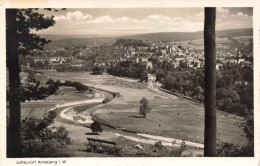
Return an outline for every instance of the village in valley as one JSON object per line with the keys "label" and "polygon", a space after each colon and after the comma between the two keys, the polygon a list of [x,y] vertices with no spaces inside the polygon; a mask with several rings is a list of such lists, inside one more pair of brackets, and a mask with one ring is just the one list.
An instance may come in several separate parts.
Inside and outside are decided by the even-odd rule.
{"label": "village in valley", "polygon": [[[145,63],[147,67],[151,67],[152,69],[153,64],[151,60],[152,57],[156,57],[161,63],[166,62],[170,64],[175,68],[179,67],[180,65],[186,67],[195,68],[195,69],[204,67],[204,54],[203,47],[198,49],[192,47],[192,44],[188,43],[195,43],[196,41],[180,42],[154,42],[150,41],[151,44],[145,44],[146,46],[126,46],[118,45],[112,46],[115,48],[110,48],[118,51],[122,55],[119,57],[106,57],[106,53],[103,55],[99,55],[101,58],[95,61],[91,60],[92,64],[85,62],[87,61],[83,58],[89,56],[87,55],[93,51],[87,45],[81,44],[77,46],[73,46],[51,50],[46,50],[34,53],[32,60],[28,54],[28,60],[23,60],[23,67],[31,67],[40,70],[56,69],[58,67],[64,65],[68,66],[73,67],[81,68],[87,65],[109,66],[118,62],[127,61],[132,61],[135,63]],[[227,46],[221,46],[221,44],[218,44],[219,48],[217,51],[217,57],[216,70],[224,70],[226,64],[237,64],[241,66],[248,66],[253,67],[252,59],[253,55],[252,51],[248,49],[242,53],[241,48],[237,47],[233,47],[231,48]],[[246,37],[242,39],[247,42],[243,47],[249,47],[251,39]],[[240,43],[244,43],[243,40],[238,39],[237,42]],[[222,40],[228,40],[226,37]],[[133,40],[131,39],[124,39],[127,40]],[[37,56],[39,54],[42,56]]]}

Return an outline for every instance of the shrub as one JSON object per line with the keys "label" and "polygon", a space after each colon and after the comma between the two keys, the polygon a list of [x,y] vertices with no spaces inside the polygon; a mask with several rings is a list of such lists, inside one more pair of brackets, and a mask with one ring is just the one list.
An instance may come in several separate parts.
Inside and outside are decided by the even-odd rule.
{"label": "shrub", "polygon": [[69,144],[71,140],[70,139],[68,135],[68,131],[63,127],[64,126],[60,127],[51,126],[56,116],[56,112],[51,111],[42,118],[37,118],[30,115],[25,118],[22,122],[21,127],[21,138],[23,150],[24,154],[29,156],[34,153],[45,151],[50,152],[52,152]]}
{"label": "shrub", "polygon": [[118,92],[113,92],[112,94],[114,98],[117,97],[121,96],[120,95],[120,93]]}
{"label": "shrub", "polygon": [[172,147],[172,149],[171,154],[176,157],[180,157],[183,152],[187,149],[187,144],[186,146],[185,141],[182,141],[181,147],[179,148],[174,147],[175,142],[174,140]]}
{"label": "shrub", "polygon": [[217,146],[217,155],[220,157],[237,157],[241,156],[241,148],[240,146],[229,143],[219,143]]}
{"label": "shrub", "polygon": [[151,107],[149,105],[148,100],[144,98],[140,100],[140,105],[141,103],[139,111],[139,113],[141,116],[142,114],[144,119],[149,111],[150,113]]}
{"label": "shrub", "polygon": [[234,103],[230,106],[232,107],[230,108],[229,112],[239,113],[237,114],[244,115],[245,117],[246,113],[246,107],[244,105],[236,103]]}
{"label": "shrub", "polygon": [[75,85],[76,90],[81,92],[86,91],[89,89],[88,86],[86,86],[79,82],[74,82],[74,87]]}
{"label": "shrub", "polygon": [[109,98],[107,98],[103,100],[103,104],[105,104],[111,101],[111,99]]}
{"label": "shrub", "polygon": [[162,141],[159,141],[155,143],[154,146],[156,148],[160,150],[164,147],[163,146],[161,142]]}
{"label": "shrub", "polygon": [[99,133],[97,132],[102,132],[102,129],[101,125],[98,121],[94,121],[90,126],[90,127],[92,131],[92,132]]}
{"label": "shrub", "polygon": [[46,83],[47,84],[54,84],[54,80],[52,79],[48,79]]}
{"label": "shrub", "polygon": [[73,86],[73,82],[72,81],[66,80],[63,85],[66,86]]}
{"label": "shrub", "polygon": [[100,66],[97,66],[93,67],[93,71],[92,69],[93,74],[98,75],[99,75],[103,74],[104,70],[104,67]]}

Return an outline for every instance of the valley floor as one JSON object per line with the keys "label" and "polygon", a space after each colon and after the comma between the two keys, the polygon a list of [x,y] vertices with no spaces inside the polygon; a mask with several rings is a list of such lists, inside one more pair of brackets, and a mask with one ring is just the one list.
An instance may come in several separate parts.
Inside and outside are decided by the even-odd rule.
{"label": "valley floor", "polygon": [[[203,106],[177,97],[158,93],[146,88],[148,83],[140,83],[136,81],[126,79],[121,79],[111,76],[98,76],[87,73],[61,73],[46,71],[45,76],[56,80],[58,79],[62,81],[68,80],[75,81],[79,81],[85,84],[96,88],[105,90],[100,92],[104,95],[103,98],[112,97],[106,91],[116,92],[120,92],[120,97],[114,99],[105,105],[100,105],[91,109],[86,110],[86,114],[93,114],[94,118],[100,121],[119,128],[120,129],[114,129],[103,125],[103,131],[98,138],[117,142],[122,147],[126,150],[123,156],[134,156],[139,153],[144,153],[150,156],[156,155],[149,151],[153,146],[155,142],[147,143],[140,139],[166,142],[164,138],[172,138],[191,142],[199,145],[203,144],[204,120],[204,110]],[[74,143],[65,149],[61,150],[59,156],[75,157],[92,156],[108,156],[105,154],[82,153],[86,150],[84,145],[89,137],[97,138],[91,134],[90,123],[78,123],[73,120],[62,117],[59,114],[65,109],[74,106],[70,105],[55,109],[59,115],[55,120],[54,126],[64,126],[70,132],[69,135],[73,140]],[[241,117],[236,116],[218,111],[217,115],[218,121],[218,132],[217,136],[219,141],[242,145],[246,144],[247,141],[241,129],[236,125],[241,121]],[[73,97],[73,92],[68,91],[69,97],[64,96],[59,98],[55,96],[43,102],[44,108],[37,107],[35,112],[33,111],[36,116],[41,116],[43,111],[49,109],[62,101],[62,103],[70,102],[70,97],[72,101],[90,99],[89,95]],[[143,97],[147,98],[152,108],[152,110],[145,119],[138,116],[139,102]],[[28,112],[37,105],[30,103],[22,104],[23,113]],[[188,148],[195,153],[191,156],[203,156],[203,150],[191,146]],[[121,130],[122,128],[150,135],[145,135],[126,132]],[[145,147],[144,150],[138,150],[132,147],[137,144],[141,144]],[[163,154],[156,154],[160,156],[170,156],[169,149]],[[136,138],[140,141],[133,140],[128,138]],[[167,143],[171,144],[171,140]],[[168,146],[164,143],[169,148],[173,147]]]}

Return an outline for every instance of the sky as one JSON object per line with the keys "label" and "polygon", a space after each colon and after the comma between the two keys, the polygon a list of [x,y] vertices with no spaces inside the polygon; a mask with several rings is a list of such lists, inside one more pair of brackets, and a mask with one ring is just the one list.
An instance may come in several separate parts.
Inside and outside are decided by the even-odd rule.
{"label": "sky", "polygon": [[[42,11],[47,15],[53,15],[56,22],[54,26],[40,32],[40,33],[45,34],[89,35],[111,36],[115,36],[137,34],[159,32],[190,32],[203,31],[204,23],[204,8],[83,8],[73,9],[69,8],[64,11],[54,12]],[[253,18],[252,16],[253,12],[252,8],[217,8],[216,23],[216,30],[251,28],[253,27]]]}

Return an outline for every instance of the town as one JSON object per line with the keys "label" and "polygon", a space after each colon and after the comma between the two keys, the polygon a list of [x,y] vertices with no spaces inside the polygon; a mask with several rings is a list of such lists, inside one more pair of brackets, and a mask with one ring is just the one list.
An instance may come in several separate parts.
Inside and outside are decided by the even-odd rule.
{"label": "town", "polygon": [[[112,64],[119,62],[126,61],[131,61],[135,63],[145,63],[147,67],[152,67],[153,65],[150,58],[156,57],[161,63],[166,62],[171,64],[175,68],[180,66],[184,67],[197,68],[204,68],[204,53],[203,49],[197,50],[188,45],[182,45],[177,43],[171,42],[162,42],[147,44],[141,42],[141,46],[125,45],[117,45],[117,44],[107,47],[103,47],[106,49],[112,49],[118,52],[116,56],[111,55],[112,57],[106,56],[107,52],[95,58],[90,60],[92,62],[89,63],[87,58],[89,54],[93,54],[93,49],[89,48],[85,45],[78,46],[74,46],[52,50],[48,50],[36,52],[33,56],[28,56],[26,60],[23,61],[23,66],[28,68],[29,67],[40,70],[56,69],[63,65],[68,67],[77,68],[82,68],[86,69],[86,66],[89,65],[87,68],[89,69],[93,66],[104,66],[108,67]],[[248,50],[241,52],[241,48],[236,48],[221,49],[217,51],[217,59],[216,70],[224,70],[226,64],[237,64],[241,66],[248,66],[253,67],[252,59],[253,53]],[[123,40],[131,40],[131,39],[120,39]],[[43,56],[37,56],[38,54]]]}

